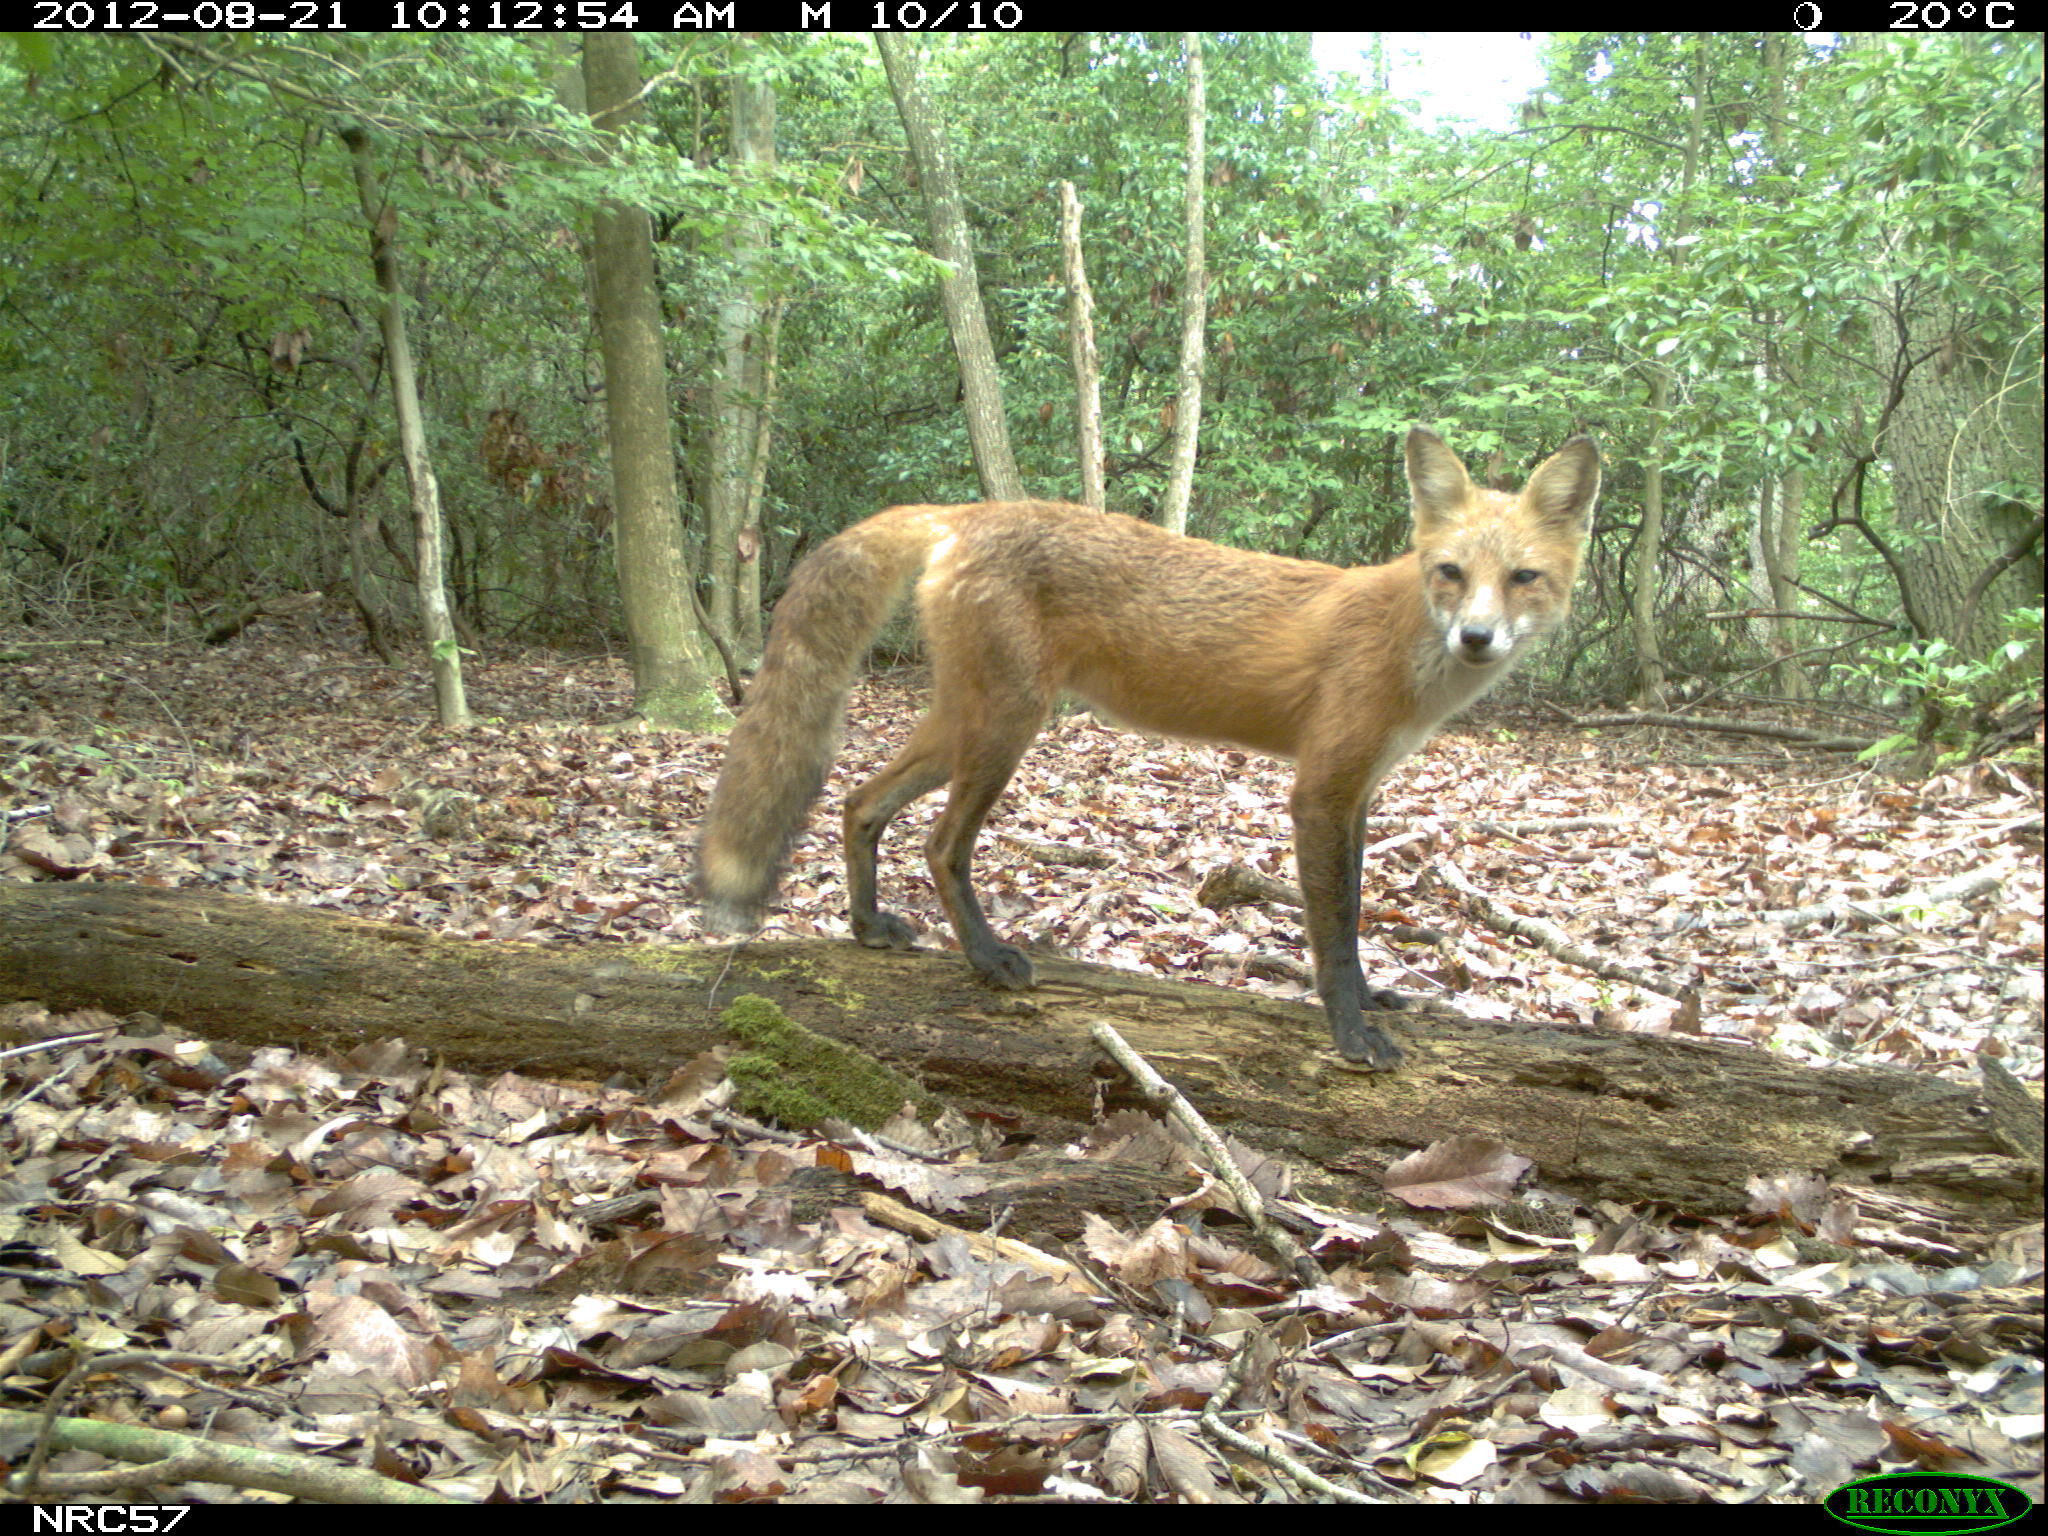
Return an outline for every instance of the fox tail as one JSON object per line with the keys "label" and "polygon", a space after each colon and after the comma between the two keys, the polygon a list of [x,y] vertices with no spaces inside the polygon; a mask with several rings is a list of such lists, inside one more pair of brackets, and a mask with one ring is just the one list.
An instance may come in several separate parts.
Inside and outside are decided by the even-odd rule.
{"label": "fox tail", "polygon": [[696,873],[707,927],[723,932],[752,932],[779,879],[783,864],[836,755],[848,694],[866,650],[925,564],[935,535],[925,508],[902,508],[879,514],[832,538],[801,563],[775,613],[761,668],[729,740],[726,756],[700,830]]}

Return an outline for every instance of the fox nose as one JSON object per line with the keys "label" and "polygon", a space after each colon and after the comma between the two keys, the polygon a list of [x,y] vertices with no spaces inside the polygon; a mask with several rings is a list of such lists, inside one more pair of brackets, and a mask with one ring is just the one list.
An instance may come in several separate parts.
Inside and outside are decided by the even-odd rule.
{"label": "fox nose", "polygon": [[1492,649],[1494,641],[1494,632],[1492,628],[1470,625],[1464,625],[1459,628],[1457,637],[1461,647],[1469,653],[1482,654]]}

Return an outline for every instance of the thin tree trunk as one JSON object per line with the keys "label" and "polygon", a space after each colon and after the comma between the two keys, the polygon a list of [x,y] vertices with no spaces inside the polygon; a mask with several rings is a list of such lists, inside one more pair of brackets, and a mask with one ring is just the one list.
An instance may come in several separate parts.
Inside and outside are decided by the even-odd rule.
{"label": "thin tree trunk", "polygon": [[[754,451],[759,433],[764,338],[762,282],[768,239],[765,221],[752,214],[737,218],[727,241],[729,268],[726,291],[718,310],[716,347],[710,394],[711,450],[706,489],[708,608],[714,629],[736,643],[744,626],[742,569],[757,553],[744,536]],[[736,69],[727,76],[732,170],[736,178],[755,181],[773,164],[776,102],[772,85]]]}
{"label": "thin tree trunk", "polygon": [[[615,554],[635,690],[635,713],[655,726],[703,731],[730,723],[712,682],[691,601],[690,574],[681,541],[659,303],[656,291],[651,224],[645,210],[609,202],[594,212],[591,266],[594,300],[605,364],[607,417],[613,474]],[[592,120],[604,132],[617,136],[631,118],[640,87],[636,40],[632,34],[595,32],[582,39],[585,88]]]}
{"label": "thin tree trunk", "polygon": [[1636,666],[1634,701],[1642,709],[1664,708],[1666,672],[1656,607],[1661,588],[1664,511],[1664,478],[1661,459],[1670,388],[1669,371],[1660,363],[1653,363],[1650,399],[1652,434],[1645,458],[1642,515],[1630,565],[1630,615]]}
{"label": "thin tree trunk", "polygon": [[[1657,608],[1662,585],[1664,504],[1662,445],[1670,404],[1671,370],[1663,361],[1652,361],[1650,406],[1653,420],[1651,449],[1646,467],[1643,516],[1632,564],[1631,623],[1636,653],[1635,701],[1640,708],[1655,709],[1664,706],[1666,673]],[[1673,265],[1682,262],[1682,240],[1690,220],[1690,194],[1697,177],[1705,125],[1708,39],[1702,35],[1694,42],[1690,118],[1682,161],[1679,193],[1672,216],[1669,249]]]}
{"label": "thin tree trunk", "polygon": [[[1802,514],[1806,474],[1804,466],[1791,466],[1778,483],[1775,515],[1763,529],[1766,571],[1771,586],[1771,647],[1779,657],[1792,657],[1804,644],[1794,615],[1802,606],[1798,580],[1802,542]],[[1790,699],[1809,699],[1814,694],[1811,682],[1797,662],[1783,659],[1774,670],[1776,692]]]}
{"label": "thin tree trunk", "polygon": [[[1758,534],[1759,554],[1769,588],[1768,644],[1775,655],[1788,659],[1801,649],[1803,639],[1794,616],[1802,606],[1798,583],[1805,471],[1796,463],[1774,484],[1767,466],[1761,483]],[[1762,47],[1767,110],[1763,129],[1774,166],[1789,171],[1788,134],[1790,120],[1786,83],[1788,40],[1779,34],[1765,34]],[[1775,312],[1767,310],[1760,316],[1765,338],[1762,368],[1766,393],[1797,394],[1797,371],[1779,344],[1780,319]],[[1805,671],[1796,661],[1781,660],[1773,670],[1774,690],[1783,697],[1807,700],[1814,692]],[[1784,176],[1779,183],[1788,189],[1778,197],[1790,198],[1790,177]]]}
{"label": "thin tree trunk", "polygon": [[1185,33],[1186,73],[1186,171],[1184,199],[1186,246],[1182,302],[1182,338],[1170,473],[1162,513],[1162,524],[1170,531],[1184,534],[1196,458],[1202,402],[1203,350],[1207,298],[1204,203],[1206,118],[1206,96],[1200,33]]}
{"label": "thin tree trunk", "polygon": [[1094,301],[1086,274],[1081,236],[1081,207],[1071,181],[1060,182],[1062,262],[1069,299],[1069,339],[1076,384],[1077,437],[1083,503],[1099,511],[1106,507],[1101,423],[1100,372],[1093,321]]}
{"label": "thin tree trunk", "polygon": [[762,334],[763,343],[755,355],[758,367],[758,405],[753,414],[749,477],[741,523],[739,577],[739,647],[749,656],[759,656],[764,644],[764,618],[762,608],[762,573],[767,551],[762,519],[777,397],[780,328],[786,305],[780,298],[772,302]]}
{"label": "thin tree trunk", "polygon": [[1023,499],[1023,486],[1010,444],[1002,405],[999,375],[978,285],[978,275],[958,180],[945,145],[943,126],[920,81],[914,46],[881,31],[874,36],[905,128],[906,142],[921,185],[935,255],[943,265],[941,301],[960,367],[970,447],[984,498],[1001,502]]}
{"label": "thin tree trunk", "polygon": [[451,729],[472,723],[466,700],[459,643],[445,587],[442,552],[443,530],[438,484],[427,447],[417,383],[404,316],[396,243],[396,212],[375,172],[366,128],[352,123],[342,129],[342,140],[350,152],[360,204],[369,229],[374,271],[380,292],[379,321],[392,383],[392,395],[415,530],[416,587],[424,636],[428,643],[439,724]]}
{"label": "thin tree trunk", "polygon": [[397,657],[384,632],[383,615],[372,564],[372,545],[378,513],[366,502],[352,509],[347,520],[349,581],[352,602],[364,627],[367,642],[385,665],[396,665]]}

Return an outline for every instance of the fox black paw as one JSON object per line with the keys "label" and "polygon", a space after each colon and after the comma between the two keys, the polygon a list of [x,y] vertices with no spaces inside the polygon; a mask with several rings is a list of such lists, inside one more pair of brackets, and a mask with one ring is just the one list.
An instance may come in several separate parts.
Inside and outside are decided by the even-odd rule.
{"label": "fox black paw", "polygon": [[902,918],[887,912],[877,912],[866,918],[854,917],[853,924],[856,938],[864,947],[898,949],[908,949],[914,946],[915,933]]}
{"label": "fox black paw", "polygon": [[1029,958],[1020,950],[1008,945],[992,944],[969,953],[970,962],[986,984],[999,989],[1021,990],[1033,986],[1034,970]]}
{"label": "fox black paw", "polygon": [[1389,1071],[1397,1069],[1403,1062],[1403,1052],[1388,1035],[1377,1027],[1360,1020],[1333,1025],[1333,1036],[1339,1052],[1346,1060],[1375,1071]]}

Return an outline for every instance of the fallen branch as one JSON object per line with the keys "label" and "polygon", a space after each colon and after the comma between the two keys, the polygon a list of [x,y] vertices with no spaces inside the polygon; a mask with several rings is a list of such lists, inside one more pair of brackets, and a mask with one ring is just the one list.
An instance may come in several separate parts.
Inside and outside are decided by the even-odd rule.
{"label": "fallen branch", "polygon": [[[1638,819],[1620,815],[1596,814],[1586,815],[1506,819],[1492,818],[1470,821],[1441,821],[1446,830],[1469,833],[1475,831],[1517,835],[1638,825]],[[1368,819],[1368,828],[1403,824],[1415,818],[1384,818],[1376,816]]]}
{"label": "fallen branch", "polygon": [[[759,942],[736,947],[485,944],[207,890],[0,881],[0,999],[34,999],[58,1014],[86,1007],[203,1035],[224,1053],[283,1045],[340,1054],[391,1037],[458,1070],[667,1082],[678,1063],[733,1041],[708,988],[767,996],[791,1021],[920,1079],[928,1091],[965,1111],[1017,1117],[1051,1137],[1078,1138],[1104,1099],[1089,1028],[1104,1017],[1233,1138],[1286,1156],[1340,1199],[1366,1205],[1383,1194],[1371,1171],[1413,1150],[1418,1123],[1445,1123],[1514,1143],[1581,1200],[1675,1200],[1710,1213],[1748,1209],[1746,1183],[1760,1164],[1782,1163],[1864,1183],[1880,1174],[1918,1198],[1975,1207],[1994,1197],[1974,1170],[1966,1180],[1920,1154],[1928,1135],[2003,1156],[1982,1125],[1978,1090],[1892,1070],[1820,1068],[1747,1048],[1658,1035],[1562,1028],[1534,1019],[1516,1030],[1431,1007],[1400,1015],[1401,1033],[1444,1067],[1393,1075],[1334,1071],[1328,1022],[1318,1007],[1181,981],[1161,981],[1042,954],[1025,1026],[978,984],[957,954],[876,950],[838,941]],[[1046,1248],[1071,1239],[1074,1212],[1103,1207],[1101,1189],[1032,1188],[1009,1232]],[[1654,1084],[1588,1137],[1580,1061],[1603,1081]],[[1158,1204],[1151,1183],[1140,1179],[1127,1197],[1135,1224]],[[1469,944],[1492,937],[1474,921]]]}
{"label": "fallen branch", "polygon": [[1844,615],[1785,610],[1750,609],[1710,612],[1700,615],[1703,620],[1747,622],[1765,619],[1776,619],[1818,622],[1847,623],[1888,629],[1897,627],[1890,621],[1870,618],[1859,615]]}
{"label": "fallen branch", "polygon": [[1213,910],[1222,911],[1234,906],[1267,902],[1299,909],[1305,904],[1298,887],[1262,874],[1240,863],[1233,862],[1208,872],[1197,887],[1196,899],[1202,905]]}
{"label": "fallen branch", "polygon": [[[149,1468],[153,1477],[268,1490],[325,1503],[424,1504],[443,1505],[463,1502],[439,1493],[328,1460],[212,1441],[138,1425],[77,1418],[48,1420],[49,1445],[55,1449],[84,1451]],[[74,1490],[73,1477],[99,1480],[75,1484],[77,1492],[135,1486],[131,1481],[108,1482],[109,1473],[45,1474],[30,1486],[24,1473],[8,1477],[4,1487],[12,1494],[66,1495]],[[0,1408],[0,1430],[33,1436],[46,1427],[42,1413]]]}
{"label": "fallen branch", "polygon": [[1645,712],[1608,715],[1566,716],[1567,723],[1582,728],[1609,727],[1655,726],[1754,736],[1789,741],[1826,751],[1862,751],[1875,744],[1875,738],[1834,735],[1780,722],[1759,721],[1753,722],[1714,717]]}
{"label": "fallen branch", "polygon": [[1472,913],[1491,927],[1526,940],[1561,961],[1600,976],[1642,988],[1681,1001],[1689,1000],[1692,989],[1606,958],[1576,943],[1560,928],[1546,920],[1511,912],[1478,889],[1451,860],[1443,859],[1433,866],[1441,878],[1464,898]]}
{"label": "fallen branch", "polygon": [[926,1242],[948,1235],[959,1237],[976,1256],[983,1259],[1002,1259],[1021,1263],[1054,1280],[1082,1279],[1082,1273],[1072,1264],[1022,1242],[989,1233],[977,1232],[945,1223],[879,1192],[868,1192],[862,1195],[863,1211],[880,1223]]}
{"label": "fallen branch", "polygon": [[1014,847],[1037,862],[1051,865],[1087,868],[1110,868],[1118,861],[1107,849],[1049,842],[1012,833],[999,833],[996,838],[1002,845]]}
{"label": "fallen branch", "polygon": [[1665,935],[1754,921],[1772,923],[1793,929],[1824,921],[1883,921],[1897,911],[1928,908],[1945,902],[1964,901],[1999,891],[2003,884],[1998,877],[1979,871],[1920,889],[1880,898],[1857,900],[1842,898],[1803,907],[1756,912],[1737,909],[1719,912],[1686,914],[1662,931]]}
{"label": "fallen branch", "polygon": [[1245,1177],[1224,1142],[1179,1091],[1159,1075],[1108,1023],[1098,1020],[1089,1029],[1094,1042],[1123,1069],[1147,1100],[1165,1111],[1194,1138],[1208,1156],[1213,1173],[1229,1192],[1239,1211],[1262,1240],[1292,1268],[1303,1284],[1327,1284],[1327,1277],[1316,1260],[1267,1215],[1263,1199]]}
{"label": "fallen branch", "polygon": [[1600,814],[1573,816],[1526,818],[1511,821],[1483,820],[1471,824],[1477,830],[1515,835],[1640,825],[1639,818]]}
{"label": "fallen branch", "polygon": [[276,594],[248,603],[213,623],[203,636],[204,643],[210,646],[222,645],[239,635],[260,617],[290,617],[317,609],[325,600],[324,592],[312,591]]}
{"label": "fallen branch", "polygon": [[[1219,912],[1238,905],[1269,903],[1299,909],[1305,904],[1299,888],[1262,874],[1242,864],[1233,862],[1214,870],[1204,877],[1195,894],[1198,903]],[[1372,922],[1372,934],[1395,941],[1446,947],[1454,942],[1449,935],[1434,929],[1405,924]],[[1305,967],[1290,966],[1289,975],[1295,978],[1311,975]]]}

